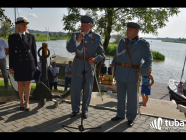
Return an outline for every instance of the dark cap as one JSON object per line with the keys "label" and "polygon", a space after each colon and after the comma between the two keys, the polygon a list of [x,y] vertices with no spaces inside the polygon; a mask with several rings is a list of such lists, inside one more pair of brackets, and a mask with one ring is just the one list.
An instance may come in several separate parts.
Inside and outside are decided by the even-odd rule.
{"label": "dark cap", "polygon": [[140,25],[134,22],[128,22],[127,24],[127,28],[137,28],[139,30],[140,29]]}
{"label": "dark cap", "polygon": [[27,23],[28,25],[29,21],[28,23],[26,17],[18,17],[17,20],[17,22],[15,22],[16,24],[23,23]]}
{"label": "dark cap", "polygon": [[87,16],[81,16],[81,23],[88,23],[93,24],[93,19],[91,17]]}

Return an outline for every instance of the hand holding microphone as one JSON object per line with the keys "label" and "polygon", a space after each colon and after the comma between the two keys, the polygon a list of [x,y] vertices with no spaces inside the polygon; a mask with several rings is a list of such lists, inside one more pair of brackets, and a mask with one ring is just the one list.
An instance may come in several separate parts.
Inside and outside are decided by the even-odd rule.
{"label": "hand holding microphone", "polygon": [[78,43],[82,41],[82,38],[83,40],[85,35],[84,32],[81,32],[78,37],[77,41]]}

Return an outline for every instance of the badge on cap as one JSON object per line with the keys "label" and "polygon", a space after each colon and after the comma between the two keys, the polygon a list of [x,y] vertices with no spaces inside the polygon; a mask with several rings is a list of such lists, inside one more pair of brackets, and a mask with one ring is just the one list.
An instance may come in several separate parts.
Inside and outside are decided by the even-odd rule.
{"label": "badge on cap", "polygon": [[24,20],[24,22],[27,22],[27,20]]}

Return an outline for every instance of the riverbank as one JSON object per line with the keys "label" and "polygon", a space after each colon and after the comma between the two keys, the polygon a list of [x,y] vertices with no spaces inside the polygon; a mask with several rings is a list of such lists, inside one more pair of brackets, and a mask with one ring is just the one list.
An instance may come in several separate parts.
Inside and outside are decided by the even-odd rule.
{"label": "riverbank", "polygon": [[163,42],[167,42],[178,43],[182,43],[186,44],[186,41],[181,41],[169,40],[160,40]]}
{"label": "riverbank", "polygon": [[[43,34],[31,33],[32,34],[35,36],[36,43],[37,42],[47,41],[47,38],[46,34]],[[57,36],[59,37],[57,37],[53,36],[49,38],[48,36],[48,41],[53,40],[67,40],[70,38],[68,37],[61,37]],[[1,38],[7,41],[8,44],[8,35],[6,38],[2,37]]]}

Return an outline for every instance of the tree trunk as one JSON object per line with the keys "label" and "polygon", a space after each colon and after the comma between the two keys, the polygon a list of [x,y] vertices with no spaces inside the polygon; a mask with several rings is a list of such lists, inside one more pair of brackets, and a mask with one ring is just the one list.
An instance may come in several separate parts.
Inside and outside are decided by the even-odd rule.
{"label": "tree trunk", "polygon": [[[110,38],[110,34],[112,30],[112,15],[113,9],[109,8],[107,8],[106,11],[108,17],[107,22],[107,27],[105,29],[105,34],[104,32],[105,37],[103,45],[104,51],[105,53],[106,51],[107,50]],[[96,71],[96,76],[99,84],[99,79],[100,71],[102,64],[105,60],[105,58],[103,59],[97,64]],[[97,92],[99,91],[97,85],[95,78],[94,76],[93,92]]]}

